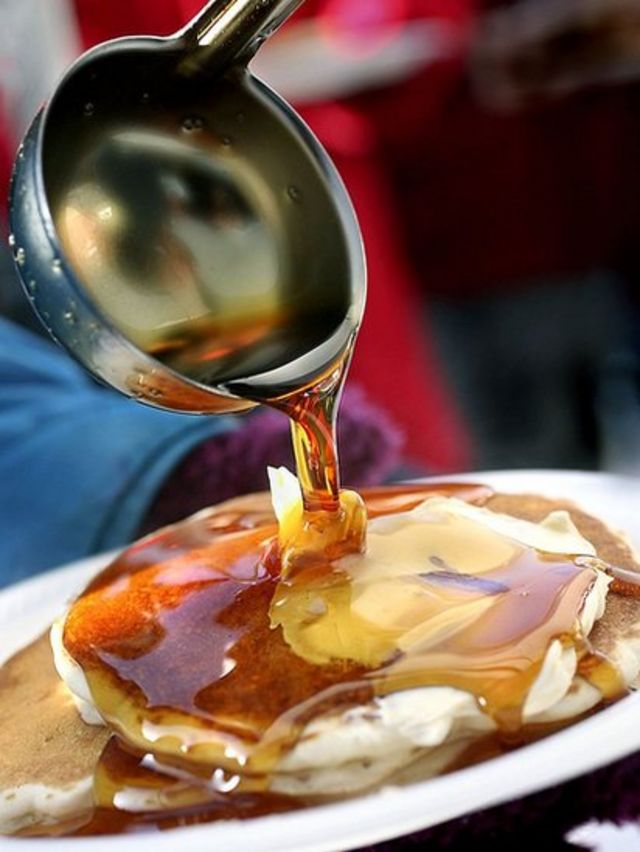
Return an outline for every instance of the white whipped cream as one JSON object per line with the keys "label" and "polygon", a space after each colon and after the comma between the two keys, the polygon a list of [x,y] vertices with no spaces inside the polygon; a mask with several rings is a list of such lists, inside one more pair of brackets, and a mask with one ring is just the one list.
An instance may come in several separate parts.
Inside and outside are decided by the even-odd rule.
{"label": "white whipped cream", "polygon": [[93,701],[87,680],[81,667],[71,656],[67,651],[63,643],[64,626],[66,619],[66,614],[53,623],[50,633],[50,640],[53,654],[54,664],[59,676],[66,686],[83,721],[91,725],[105,725],[104,720],[97,710]]}
{"label": "white whipped cream", "polygon": [[0,792],[0,833],[8,835],[13,834],[32,825],[58,821],[67,817],[73,817],[90,810],[93,804],[93,777],[87,777],[71,785],[59,788],[36,784],[26,784],[19,787],[5,789]]}

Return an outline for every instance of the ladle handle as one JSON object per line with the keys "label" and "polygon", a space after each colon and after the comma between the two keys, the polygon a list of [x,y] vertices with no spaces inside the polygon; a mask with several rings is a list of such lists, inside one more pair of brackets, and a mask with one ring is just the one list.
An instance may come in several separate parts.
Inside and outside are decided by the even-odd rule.
{"label": "ladle handle", "polygon": [[305,0],[210,0],[200,13],[195,17],[179,35],[184,41],[188,54],[180,70],[193,73],[199,71],[210,73],[222,70],[236,61],[248,62],[265,40],[279,28]]}

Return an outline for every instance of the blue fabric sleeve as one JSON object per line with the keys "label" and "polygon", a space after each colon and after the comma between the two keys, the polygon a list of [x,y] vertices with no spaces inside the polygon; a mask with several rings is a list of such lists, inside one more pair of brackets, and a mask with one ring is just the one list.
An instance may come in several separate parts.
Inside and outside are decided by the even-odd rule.
{"label": "blue fabric sleeve", "polygon": [[0,586],[57,565],[127,543],[136,532],[158,488],[178,462],[200,442],[233,428],[237,420],[231,417],[196,417],[169,413],[142,406],[94,383],[68,355],[52,344],[0,317]]}

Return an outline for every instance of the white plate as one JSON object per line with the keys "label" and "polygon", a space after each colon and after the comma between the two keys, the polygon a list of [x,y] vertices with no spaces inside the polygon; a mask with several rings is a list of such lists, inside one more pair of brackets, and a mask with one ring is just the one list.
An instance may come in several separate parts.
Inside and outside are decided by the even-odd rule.
{"label": "white plate", "polygon": [[[556,784],[609,763],[640,749],[640,693],[636,693],[589,719],[533,745],[468,769],[400,789],[387,789],[347,802],[239,823],[231,822],[192,827],[160,834],[89,839],[37,841],[0,839],[0,846],[22,852],[99,852],[136,852],[150,842],[155,852],[173,852],[178,844],[192,852],[232,849],[236,852],[333,852],[372,844],[420,830],[476,810],[507,801]],[[577,500],[581,506],[627,532],[640,549],[640,480],[596,474],[544,472],[504,472],[468,475],[457,479],[487,483],[503,491],[526,491]],[[42,632],[86,581],[110,559],[106,555],[63,568],[0,592],[0,654],[3,658]]]}

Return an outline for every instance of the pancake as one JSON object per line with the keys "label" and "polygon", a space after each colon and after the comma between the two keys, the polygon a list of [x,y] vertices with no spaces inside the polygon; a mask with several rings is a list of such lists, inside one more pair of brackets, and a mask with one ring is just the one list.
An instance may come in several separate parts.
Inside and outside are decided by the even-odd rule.
{"label": "pancake", "polygon": [[[92,783],[98,761],[110,736],[108,728],[86,725],[77,713],[70,696],[54,669],[49,641],[44,636],[11,659],[0,671],[0,833],[13,833],[32,826],[41,827],[84,820],[92,804]],[[426,723],[417,743],[407,736],[406,701],[402,708],[393,706],[394,695],[385,706],[384,737],[392,731],[392,738],[376,740],[381,709],[366,702],[351,709],[348,729],[342,717],[328,715],[307,731],[304,738],[311,760],[289,758],[282,761],[272,781],[272,791],[313,800],[331,795],[348,795],[380,784],[424,778],[447,769],[473,741],[492,731],[482,716],[475,716],[475,704],[457,696],[459,718],[466,718],[466,728],[457,730],[458,721],[442,734],[441,719],[424,702],[426,690],[414,690],[414,706]],[[573,504],[532,495],[483,495],[482,500],[490,510],[539,523],[552,511],[568,510],[578,530],[593,544],[599,557],[625,570],[640,572],[640,561],[623,537]],[[594,648],[613,660],[628,685],[637,678],[640,667],[640,600],[609,591],[606,609],[589,636]],[[223,525],[242,516],[247,524],[275,523],[268,494],[234,499],[197,516],[209,525]],[[555,721],[584,712],[599,703],[600,695],[591,685],[575,682],[566,697],[565,711],[556,709]],[[316,757],[326,737],[342,736],[339,746],[342,763],[324,762]],[[159,795],[150,795],[138,810],[160,808],[166,800],[166,787],[176,783],[160,775]],[[542,714],[535,722],[553,721]]]}
{"label": "pancake", "polygon": [[[508,514],[538,523],[552,511],[566,510],[583,536],[593,544],[599,557],[610,565],[629,571],[640,576],[640,558],[623,533],[612,530],[602,521],[583,511],[573,502],[565,500],[554,500],[537,495],[510,495],[496,494],[489,499],[486,506],[494,511]],[[619,594],[615,583],[608,593],[605,613],[596,623],[588,638],[595,650],[612,660],[622,672],[625,682],[632,687],[636,687],[640,671],[640,594]]]}
{"label": "pancake", "polygon": [[80,816],[92,806],[91,786],[96,763],[110,735],[106,728],[88,726],[81,721],[71,696],[55,671],[48,633],[9,660],[0,670],[0,832],[11,833],[32,824],[56,820],[69,816]]}

